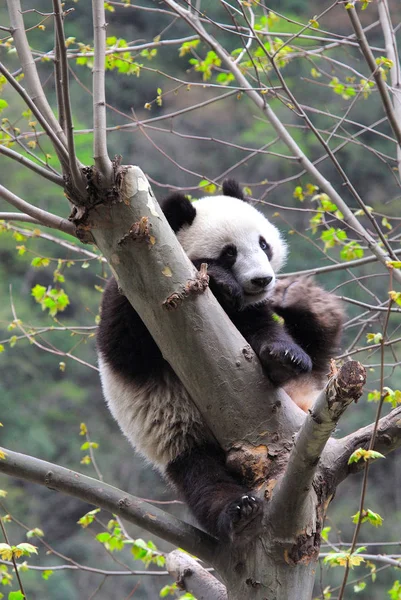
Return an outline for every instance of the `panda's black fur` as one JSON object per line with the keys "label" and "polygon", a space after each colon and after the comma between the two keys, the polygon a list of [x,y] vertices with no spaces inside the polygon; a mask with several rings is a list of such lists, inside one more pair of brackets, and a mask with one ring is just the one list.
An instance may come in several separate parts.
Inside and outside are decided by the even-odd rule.
{"label": "panda's black fur", "polygon": [[[260,213],[245,203],[243,193],[237,182],[229,180],[223,183],[223,196],[191,203],[183,194],[174,193],[161,204],[164,214],[195,266],[207,262],[211,289],[234,324],[256,352],[267,375],[275,385],[283,387],[300,407],[307,411],[314,396],[323,386],[329,363],[338,343],[342,325],[342,311],[336,298],[319,287],[309,278],[286,278],[275,281],[274,263],[278,270],[285,259],[285,244],[276,228]],[[111,411],[132,444],[174,484],[202,526],[212,534],[226,540],[234,538],[260,511],[261,503],[227,467],[225,453],[214,439],[185,389],[161,353],[141,319],[118,288],[113,277],[108,283],[103,298],[98,338],[99,364],[104,392]],[[237,252],[236,245],[241,233],[242,224],[246,225],[249,213],[250,222],[266,234],[262,237],[258,231],[252,232],[253,238]],[[219,202],[233,208],[233,215],[220,212],[214,226],[213,215]],[[222,231],[225,235],[223,247],[207,251],[214,241],[218,243]],[[223,225],[216,238],[212,239],[219,217]],[[249,264],[253,270],[246,280],[239,282]],[[285,327],[274,318],[273,312],[284,318]],[[205,228],[205,222],[209,228],[204,240],[199,235]],[[231,229],[236,235],[228,237]]]}

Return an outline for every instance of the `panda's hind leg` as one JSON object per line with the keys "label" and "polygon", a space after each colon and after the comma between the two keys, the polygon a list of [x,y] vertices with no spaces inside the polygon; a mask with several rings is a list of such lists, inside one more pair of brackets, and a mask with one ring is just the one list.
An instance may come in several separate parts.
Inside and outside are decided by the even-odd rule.
{"label": "panda's hind leg", "polygon": [[227,468],[225,453],[220,447],[212,443],[205,443],[183,453],[167,465],[166,474],[171,481],[181,494],[196,518],[203,527],[210,533],[223,541],[241,543],[248,542],[254,536],[258,529],[262,515],[262,501],[237,481]]}

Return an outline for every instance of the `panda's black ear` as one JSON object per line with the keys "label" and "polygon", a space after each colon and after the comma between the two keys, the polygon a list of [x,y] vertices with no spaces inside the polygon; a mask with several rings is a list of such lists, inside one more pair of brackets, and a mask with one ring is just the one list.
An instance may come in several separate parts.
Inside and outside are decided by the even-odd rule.
{"label": "panda's black ear", "polygon": [[196,215],[196,209],[186,196],[178,192],[170,195],[161,202],[161,207],[166,218],[170,226],[176,234],[184,225],[191,225]]}
{"label": "panda's black ear", "polygon": [[222,185],[223,195],[234,197],[242,200],[247,201],[244,195],[242,189],[236,180],[232,179],[224,180]]}

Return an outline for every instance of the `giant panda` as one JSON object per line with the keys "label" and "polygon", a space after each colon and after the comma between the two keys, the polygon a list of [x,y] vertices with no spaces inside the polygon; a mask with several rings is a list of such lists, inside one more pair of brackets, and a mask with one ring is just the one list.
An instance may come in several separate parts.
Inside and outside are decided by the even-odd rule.
{"label": "giant panda", "polygon": [[[223,182],[223,195],[203,198],[193,202],[180,193],[174,193],[161,203],[162,210],[186,253],[197,268],[207,262],[211,289],[223,308],[258,356],[266,374],[275,386],[283,386],[297,404],[306,412],[317,392],[324,386],[324,378],[340,336],[342,316],[341,308],[336,298],[319,287],[310,279],[283,278],[277,281],[276,276],[286,259],[287,246],[278,229],[260,212],[246,201],[239,185],[233,179]],[[139,316],[119,289],[115,278],[110,279],[104,293],[97,341],[100,372],[103,391],[110,410],[132,445],[172,483],[187,503],[197,520],[209,533],[225,541],[240,539],[240,534],[261,512],[261,501],[227,468],[225,452],[216,442],[186,390],[165,359]],[[284,321],[284,325],[276,317],[277,313]]]}

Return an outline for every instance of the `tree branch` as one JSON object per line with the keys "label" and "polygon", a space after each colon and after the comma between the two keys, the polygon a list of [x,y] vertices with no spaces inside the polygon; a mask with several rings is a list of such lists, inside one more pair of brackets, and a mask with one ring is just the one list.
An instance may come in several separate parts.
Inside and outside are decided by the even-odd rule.
{"label": "tree branch", "polygon": [[350,7],[347,11],[352,25],[362,52],[374,78],[377,85],[384,109],[390,125],[397,140],[399,146],[401,146],[401,124],[397,119],[385,81],[384,81],[379,67],[370,48],[369,43],[364,32],[356,10],[354,7]]}
{"label": "tree branch", "polygon": [[10,158],[19,162],[41,176],[62,187],[64,187],[64,181],[62,177],[43,167],[35,163],[12,149],[0,144],[0,153]]}
{"label": "tree branch", "polygon": [[[215,52],[222,60],[248,96],[263,113],[267,118],[280,138],[286,145],[304,168],[316,181],[320,188],[324,191],[343,214],[345,222],[356,231],[367,244],[371,251],[384,266],[391,258],[379,245],[358,220],[341,196],[304,153],[282,123],[268,103],[265,96],[261,96],[249,83],[239,67],[234,62],[231,56],[204,28],[196,16],[180,6],[173,0],[163,0],[169,6],[186,21]],[[394,270],[394,279],[401,284],[401,271]]]}
{"label": "tree branch", "polygon": [[[329,478],[335,488],[342,481],[351,474],[361,471],[364,467],[364,461],[359,461],[348,466],[348,459],[354,451],[361,447],[367,449],[369,446],[374,428],[374,422],[341,439],[331,439],[325,450],[321,460],[322,468]],[[401,407],[397,407],[379,421],[376,437],[373,449],[385,455],[401,447]]]}
{"label": "tree branch", "polygon": [[[20,0],[7,0],[8,11],[10,19],[11,31],[23,71],[25,76],[28,93],[28,97],[32,99],[32,104],[34,104],[36,113],[39,113],[47,125],[44,129],[55,143],[53,137],[57,139],[58,143],[55,147],[61,161],[64,166],[68,166],[68,156],[65,151],[67,144],[65,136],[48,102],[43,90],[26,34],[24,24]],[[35,117],[39,119],[33,110]],[[50,129],[53,138],[49,133]]]}
{"label": "tree branch", "polygon": [[[4,198],[9,203],[29,216],[36,220],[41,224],[45,226],[63,231],[68,234],[76,237],[76,230],[74,225],[66,219],[59,217],[30,204],[14,194],[2,185],[0,185],[0,197]],[[24,220],[24,215],[21,213],[21,220]]]}
{"label": "tree branch", "polygon": [[112,165],[108,155],[107,147],[106,128],[105,73],[106,28],[104,5],[103,0],[93,0],[92,4],[94,35],[94,56],[93,79],[93,108],[94,130],[94,157],[95,165],[100,173],[105,177],[107,182],[111,182],[113,173],[112,169]]}
{"label": "tree branch", "polygon": [[72,117],[72,113],[70,100],[69,83],[66,49],[61,5],[60,0],[53,0],[53,9],[54,9],[57,46],[60,62],[61,85],[60,86],[63,115],[65,119],[69,164],[72,181],[75,187],[83,193],[85,189],[85,183],[81,174],[75,152],[75,148],[73,131],[74,129]]}
{"label": "tree branch", "polygon": [[0,459],[0,471],[10,476],[17,477],[72,496],[116,514],[137,525],[175,545],[184,548],[189,552],[198,556],[209,563],[213,558],[216,546],[216,540],[202,531],[178,519],[142,500],[112,486],[82,474],[36,458],[1,448],[6,455],[4,460]]}
{"label": "tree branch", "polygon": [[329,382],[324,390],[320,393],[297,435],[291,452],[286,470],[283,477],[275,489],[269,508],[269,517],[273,523],[280,523],[280,535],[291,534],[294,530],[294,525],[299,522],[299,516],[310,493],[320,456],[326,444],[337,425],[339,419],[348,406],[361,396],[366,379],[366,372],[363,366],[357,361],[351,361],[345,363]]}
{"label": "tree branch", "polygon": [[[380,22],[385,40],[386,52],[387,57],[392,61],[393,65],[390,69],[390,74],[394,97],[393,102],[394,114],[396,121],[401,129],[401,65],[393,26],[391,20],[390,12],[387,0],[378,0],[378,10]],[[401,178],[401,146],[398,142],[397,149],[397,156],[399,174]]]}
{"label": "tree branch", "polygon": [[69,162],[67,150],[54,131],[52,127],[45,118],[31,98],[31,96],[25,90],[9,72],[0,61],[0,72],[17,92],[21,97],[25,103],[30,109],[51,140],[63,166],[68,166]]}
{"label": "tree branch", "polygon": [[209,572],[201,566],[197,560],[179,550],[175,550],[166,555],[166,568],[175,579],[179,588],[191,593],[199,600],[227,600],[227,592],[225,586],[221,583]]}

